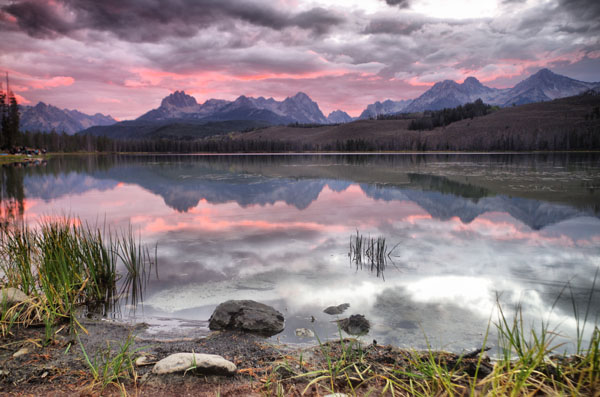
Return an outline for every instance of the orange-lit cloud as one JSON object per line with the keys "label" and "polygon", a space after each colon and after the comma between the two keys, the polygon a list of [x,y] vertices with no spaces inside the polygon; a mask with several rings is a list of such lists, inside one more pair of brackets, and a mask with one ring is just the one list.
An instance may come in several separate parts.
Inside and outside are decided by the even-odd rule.
{"label": "orange-lit cloud", "polygon": [[31,104],[31,101],[30,101],[24,97],[20,95],[15,93],[14,95],[18,103],[21,104],[27,105]]}
{"label": "orange-lit cloud", "polygon": [[67,86],[71,85],[75,82],[74,78],[67,76],[56,76],[49,79],[33,79],[25,82],[27,89],[41,89],[43,90],[63,86]]}

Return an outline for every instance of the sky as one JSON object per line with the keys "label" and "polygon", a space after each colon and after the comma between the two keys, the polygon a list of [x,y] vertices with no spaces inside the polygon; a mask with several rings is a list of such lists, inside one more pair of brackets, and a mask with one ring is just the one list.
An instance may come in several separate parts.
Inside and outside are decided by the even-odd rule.
{"label": "sky", "polygon": [[21,104],[35,105],[38,101],[91,114],[98,112],[111,115],[119,120],[135,118],[160,104],[161,99],[176,90],[184,90],[201,103],[210,98],[233,100],[240,95],[272,97],[282,100],[302,90],[317,102],[325,115],[339,108],[356,117],[370,102],[416,98],[437,81],[448,79],[460,82],[472,75],[486,85],[498,88],[511,87],[542,67],[582,81],[600,81],[600,0],[190,0],[0,0],[0,71],[9,72],[11,87]]}

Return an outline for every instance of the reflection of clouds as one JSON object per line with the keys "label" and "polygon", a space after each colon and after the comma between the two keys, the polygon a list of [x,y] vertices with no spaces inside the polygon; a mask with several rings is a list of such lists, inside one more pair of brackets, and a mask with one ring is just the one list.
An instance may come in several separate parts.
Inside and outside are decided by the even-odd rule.
{"label": "reflection of clouds", "polygon": [[430,276],[414,280],[404,286],[407,295],[414,303],[441,304],[451,303],[460,307],[468,307],[469,311],[481,316],[486,317],[493,311],[495,299],[494,291],[496,288],[507,289],[506,286],[502,286],[495,284],[495,280],[486,279],[482,277],[456,276]]}
{"label": "reflection of clouds", "polygon": [[379,331],[378,340],[409,348],[426,348],[428,343],[434,348],[439,348],[456,351],[481,347],[488,322],[488,317],[482,317],[472,312],[470,308],[456,303],[451,300],[443,302],[415,302],[403,286],[390,287],[382,289],[370,314],[376,321],[375,329]]}
{"label": "reflection of clouds", "polygon": [[[423,343],[423,332],[440,346],[454,349],[477,347],[496,304],[496,292],[509,312],[519,302],[523,304],[524,316],[530,324],[541,317],[563,325],[569,333],[573,330],[572,305],[566,293],[550,314],[550,309],[568,280],[574,287],[574,301],[585,308],[595,269],[600,260],[600,220],[580,212],[566,211],[564,207],[498,197],[483,198],[477,201],[448,194],[383,186],[361,185],[326,180],[310,181],[247,179],[238,181],[214,174],[210,183],[199,184],[196,178],[186,178],[185,190],[193,196],[194,206],[185,213],[166,207],[162,194],[173,185],[167,182],[176,172],[167,169],[158,181],[151,181],[152,173],[143,173],[143,183],[119,183],[110,190],[91,189],[74,196],[62,195],[47,202],[28,198],[26,216],[33,221],[40,215],[69,213],[81,216],[83,221],[103,221],[105,211],[107,224],[114,228],[126,227],[130,222],[149,245],[158,244],[160,279],[150,282],[145,303],[154,313],[211,313],[209,308],[227,299],[252,299],[276,302],[286,308],[288,317],[318,313],[326,306],[347,302],[351,304],[349,314],[361,313],[373,320],[373,335],[378,341],[417,346]],[[389,265],[383,281],[365,271],[357,271],[348,264],[348,238],[358,230],[365,236],[385,236],[390,247],[399,243],[393,255],[399,270]],[[593,296],[593,308],[600,308],[600,296]],[[327,326],[330,318],[322,317]]]}

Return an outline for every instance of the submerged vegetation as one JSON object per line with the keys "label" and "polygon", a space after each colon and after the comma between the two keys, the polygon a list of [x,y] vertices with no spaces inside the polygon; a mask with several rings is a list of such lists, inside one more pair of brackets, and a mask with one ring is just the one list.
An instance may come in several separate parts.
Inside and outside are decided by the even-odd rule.
{"label": "submerged vegetation", "polygon": [[[7,299],[3,298],[0,322],[0,335],[5,336],[16,326],[28,326],[42,323],[48,331],[47,335],[50,340],[53,327],[62,322],[70,323],[71,329],[83,328],[77,318],[83,307],[101,309],[104,315],[108,314],[121,294],[126,294],[132,286],[136,287],[136,297],[143,280],[148,274],[146,269],[154,265],[156,260],[134,235],[131,229],[127,233],[119,234],[82,224],[78,219],[66,219],[58,221],[43,221],[38,227],[32,228],[22,225],[4,226],[0,231],[0,279],[3,290],[13,288],[23,292],[28,298],[10,305]],[[117,294],[117,283],[122,276],[117,270],[122,266],[126,272],[122,290]]]}

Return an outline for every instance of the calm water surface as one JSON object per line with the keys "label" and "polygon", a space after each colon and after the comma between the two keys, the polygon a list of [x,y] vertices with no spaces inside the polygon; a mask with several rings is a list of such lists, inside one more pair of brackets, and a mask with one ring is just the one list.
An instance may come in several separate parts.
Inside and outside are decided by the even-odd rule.
{"label": "calm water surface", "polygon": [[[158,247],[158,279],[152,277],[140,304],[123,304],[113,316],[122,321],[148,322],[148,336],[206,335],[208,318],[217,304],[229,299],[254,299],[276,307],[286,316],[286,330],[276,338],[286,343],[314,343],[309,339],[297,339],[293,331],[298,327],[313,328],[322,339],[337,336],[336,319],[321,312],[325,307],[347,302],[352,306],[339,318],[358,313],[366,315],[373,327],[363,339],[416,348],[431,346],[456,351],[480,347],[489,321],[495,322],[497,300],[508,312],[521,303],[526,324],[539,325],[541,320],[548,321],[569,339],[575,332],[572,300],[585,311],[600,258],[600,155],[469,155],[175,156],[55,157],[45,164],[24,168],[2,167],[3,216],[21,216],[32,225],[44,217],[77,216],[83,221],[139,230],[143,242]],[[350,238],[357,230],[365,236],[383,237],[394,250],[383,277],[351,265],[348,255]],[[600,308],[600,290],[591,298],[590,324],[597,320]]]}

